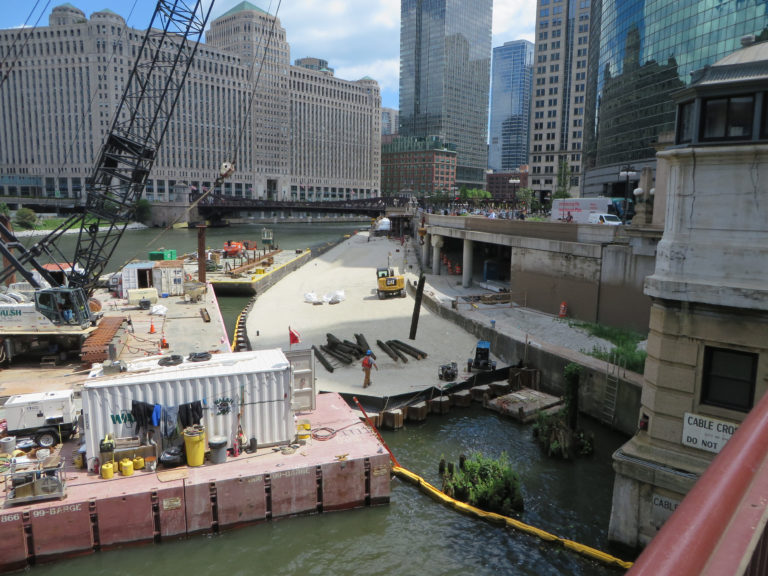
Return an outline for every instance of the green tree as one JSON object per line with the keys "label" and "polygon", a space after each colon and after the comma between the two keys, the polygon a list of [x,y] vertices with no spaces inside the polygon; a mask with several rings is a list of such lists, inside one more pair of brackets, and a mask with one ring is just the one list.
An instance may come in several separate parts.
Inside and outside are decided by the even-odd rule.
{"label": "green tree", "polygon": [[569,192],[572,172],[566,159],[562,158],[560,162],[558,170],[557,183],[554,195],[554,199],[565,198],[569,198],[570,194]]}
{"label": "green tree", "polygon": [[137,203],[135,214],[135,220],[142,223],[146,223],[150,220],[151,214],[151,203],[146,199],[142,197]]}
{"label": "green tree", "polygon": [[0,203],[0,215],[2,215],[8,217],[10,216],[10,208],[7,204],[3,202],[4,203]]}
{"label": "green tree", "polygon": [[36,227],[37,219],[37,214],[32,210],[25,207],[21,207],[16,213],[15,222],[18,227],[22,229],[33,229]]}
{"label": "green tree", "polygon": [[529,188],[522,188],[516,192],[517,204],[517,208],[526,211],[535,212],[540,209],[540,202],[537,197],[535,191]]}

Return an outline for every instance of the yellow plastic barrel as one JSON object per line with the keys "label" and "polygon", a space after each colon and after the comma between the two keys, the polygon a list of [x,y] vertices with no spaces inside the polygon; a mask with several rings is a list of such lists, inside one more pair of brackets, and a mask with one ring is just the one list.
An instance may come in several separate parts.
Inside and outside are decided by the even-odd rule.
{"label": "yellow plastic barrel", "polygon": [[114,471],[113,466],[111,462],[105,462],[100,469],[102,479],[110,479],[114,476]]}
{"label": "yellow plastic barrel", "polygon": [[185,428],[184,433],[187,465],[193,467],[200,466],[204,463],[205,447],[205,430],[204,426],[198,425]]}
{"label": "yellow plastic barrel", "polygon": [[133,464],[133,469],[136,470],[140,470],[144,469],[145,465],[145,460],[143,457],[137,456],[138,457],[134,457],[132,462]]}
{"label": "yellow plastic barrel", "polygon": [[124,458],[120,461],[119,467],[120,465],[120,471],[124,476],[128,476],[132,475],[134,471],[132,459]]}

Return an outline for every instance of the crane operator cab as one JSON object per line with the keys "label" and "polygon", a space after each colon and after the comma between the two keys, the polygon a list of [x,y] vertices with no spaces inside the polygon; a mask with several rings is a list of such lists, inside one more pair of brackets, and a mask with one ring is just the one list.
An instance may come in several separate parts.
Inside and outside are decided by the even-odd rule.
{"label": "crane operator cab", "polygon": [[94,319],[84,293],[81,288],[58,287],[54,288],[39,289],[35,294],[36,309],[55,325],[67,325],[85,328],[90,325]]}

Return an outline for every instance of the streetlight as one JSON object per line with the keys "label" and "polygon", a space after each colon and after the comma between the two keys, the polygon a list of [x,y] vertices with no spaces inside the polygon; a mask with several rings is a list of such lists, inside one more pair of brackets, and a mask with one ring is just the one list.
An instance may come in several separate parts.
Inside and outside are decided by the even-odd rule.
{"label": "streetlight", "polygon": [[626,219],[628,210],[629,200],[629,186],[630,178],[636,178],[637,174],[634,167],[628,165],[623,167],[619,173],[619,178],[626,178],[626,185],[624,195],[624,201],[622,217],[622,224],[626,224]]}

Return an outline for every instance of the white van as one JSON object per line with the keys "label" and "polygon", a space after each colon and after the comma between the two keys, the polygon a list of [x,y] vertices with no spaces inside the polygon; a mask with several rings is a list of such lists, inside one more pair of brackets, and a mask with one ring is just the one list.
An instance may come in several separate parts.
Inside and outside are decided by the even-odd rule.
{"label": "white van", "polygon": [[593,224],[603,224],[610,225],[614,226],[622,224],[622,221],[615,215],[603,213],[591,213],[589,216],[588,223]]}

